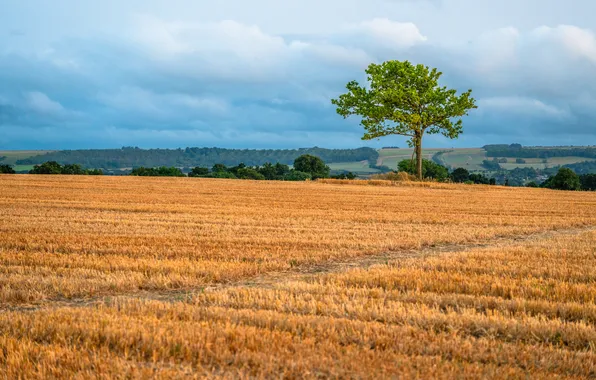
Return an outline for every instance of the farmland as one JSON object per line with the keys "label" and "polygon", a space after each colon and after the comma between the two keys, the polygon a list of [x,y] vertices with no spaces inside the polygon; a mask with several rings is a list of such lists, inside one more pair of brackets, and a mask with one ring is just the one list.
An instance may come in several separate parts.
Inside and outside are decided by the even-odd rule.
{"label": "farmland", "polygon": [[369,377],[400,376],[449,377],[548,377],[563,375],[588,378],[596,375],[596,256],[596,194],[590,193],[425,183],[360,185],[332,181],[300,183],[180,178],[33,176],[0,176],[0,378],[29,377],[116,376],[173,378],[182,376],[247,377]]}

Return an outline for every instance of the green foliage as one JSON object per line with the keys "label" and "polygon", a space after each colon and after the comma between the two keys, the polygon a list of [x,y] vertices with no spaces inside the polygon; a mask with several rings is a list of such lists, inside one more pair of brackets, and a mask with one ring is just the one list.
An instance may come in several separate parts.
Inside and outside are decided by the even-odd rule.
{"label": "green foliage", "polygon": [[[426,179],[433,179],[439,181],[445,181],[449,177],[449,173],[447,168],[432,161],[432,160],[422,159],[422,177]],[[398,171],[407,173],[412,175],[416,174],[416,168],[414,164],[411,160],[401,160],[398,165]]]}
{"label": "green foliage", "polygon": [[496,145],[486,145],[483,147],[486,151],[488,157],[508,157],[531,158],[541,158],[545,159],[555,157],[577,157],[596,158],[596,147],[550,147],[546,148],[542,147],[523,147],[519,144],[513,144],[509,145],[503,144],[498,144]]}
{"label": "green foliage", "polygon": [[306,173],[301,171],[296,170],[292,170],[284,176],[284,180],[289,181],[304,181],[309,180],[312,178],[310,173]]}
{"label": "green foliage", "polygon": [[256,150],[247,149],[200,148],[170,149],[141,149],[134,147],[124,147],[120,149],[73,150],[57,151],[18,160],[17,165],[31,165],[40,164],[46,161],[55,161],[61,164],[78,164],[85,167],[112,169],[135,167],[158,167],[162,166],[189,167],[211,167],[217,163],[230,166],[242,161],[249,166],[263,165],[267,162],[278,162],[282,164],[290,165],[299,155],[308,154],[317,156],[329,163],[366,161],[376,164],[379,154],[376,149],[365,147],[354,149],[325,149],[320,147],[281,150],[277,149]]}
{"label": "green foliage", "polygon": [[321,158],[311,155],[306,154],[299,157],[295,160],[293,165],[295,170],[311,174],[312,179],[323,178],[329,178],[330,169]]}
{"label": "green foliage", "polygon": [[519,164],[526,164],[526,160],[522,158],[516,158],[516,163]]}
{"label": "green foliage", "polygon": [[469,175],[470,175],[468,170],[464,168],[457,168],[451,173],[450,177],[452,181],[458,183],[462,183],[468,180],[469,180]]}
{"label": "green foliage", "polygon": [[531,181],[527,183],[526,186],[527,187],[537,188],[538,186],[538,185],[535,181]]}
{"label": "green foliage", "polygon": [[179,168],[173,167],[166,167],[162,166],[157,168],[146,168],[144,167],[134,168],[130,174],[132,176],[158,176],[179,177],[185,177],[185,175]]}
{"label": "green foliage", "polygon": [[352,180],[358,177],[353,173],[351,172],[346,172],[348,173],[344,173],[331,176],[331,178],[336,179],[345,179]]}
{"label": "green foliage", "polygon": [[464,180],[464,184],[470,185],[474,184],[474,182],[470,180],[466,180],[465,182]]}
{"label": "green foliage", "polygon": [[236,175],[230,172],[224,171],[216,171],[218,172],[213,172],[207,177],[213,178],[232,179],[237,179]]}
{"label": "green foliage", "polygon": [[266,163],[260,167],[256,167],[256,170],[261,174],[268,180],[283,180],[285,175],[289,173],[290,169],[288,165],[277,163],[274,165],[271,163]]}
{"label": "green foliage", "polygon": [[580,174],[596,174],[596,161],[586,161],[584,162],[579,162],[577,163],[564,165],[564,167],[566,167],[572,169],[575,173]]}
{"label": "green foliage", "polygon": [[215,164],[214,166],[213,164],[212,171],[213,173],[226,172],[228,171],[228,168],[223,164]]}
{"label": "green foliage", "polygon": [[496,161],[483,160],[482,166],[491,171],[497,171],[501,169],[501,168],[500,164]]}
{"label": "green foliage", "polygon": [[469,175],[469,180],[473,182],[475,184],[491,184],[491,183],[490,179],[482,174],[475,173]]}
{"label": "green foliage", "polygon": [[584,174],[579,176],[582,190],[591,191],[596,191],[596,174]]}
{"label": "green foliage", "polygon": [[568,168],[560,168],[558,172],[555,176],[549,178],[541,185],[544,187],[560,190],[581,190],[581,185],[579,176],[572,170]]}
{"label": "green foliage", "polygon": [[81,175],[86,174],[85,170],[83,170],[81,166],[77,164],[68,164],[63,166],[61,175],[62,174],[73,175]]}
{"label": "green foliage", "polygon": [[265,180],[265,176],[254,169],[249,167],[244,167],[237,170],[236,175],[239,179],[244,179],[261,180]]}
{"label": "green foliage", "polygon": [[195,167],[189,172],[188,176],[191,177],[204,177],[208,175],[209,173],[209,169],[204,167]]}
{"label": "green foliage", "polygon": [[0,174],[14,174],[16,173],[14,169],[10,165],[2,164],[4,165],[0,165]]}
{"label": "green foliage", "polygon": [[39,165],[35,165],[33,169],[28,173],[32,174],[62,174],[62,166],[58,163],[55,161],[49,161]]}
{"label": "green foliage", "polygon": [[29,171],[29,174],[52,174],[57,175],[61,174],[66,175],[103,175],[103,171],[96,169],[87,170],[82,168],[79,164],[68,164],[63,166],[58,163],[54,161],[49,161],[39,165],[35,165],[34,168]]}
{"label": "green foliage", "polygon": [[[348,92],[331,101],[337,108],[337,113],[345,118],[355,114],[361,116],[361,124],[365,130],[363,139],[367,140],[395,134],[409,137],[408,145],[416,147],[417,171],[422,170],[422,159],[421,152],[422,138],[425,133],[432,134],[440,133],[449,138],[457,138],[463,129],[461,117],[467,115],[469,110],[477,108],[469,90],[458,96],[455,90],[439,86],[438,81],[442,73],[421,64],[414,65],[407,61],[390,60],[380,64],[370,64],[366,70],[368,86],[362,86],[356,81],[349,82],[346,87]],[[421,179],[423,173],[417,173]]]}

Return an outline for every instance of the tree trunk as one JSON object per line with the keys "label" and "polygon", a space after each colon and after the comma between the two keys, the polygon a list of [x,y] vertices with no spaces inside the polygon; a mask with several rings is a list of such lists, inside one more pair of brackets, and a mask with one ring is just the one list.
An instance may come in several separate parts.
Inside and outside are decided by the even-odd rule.
{"label": "tree trunk", "polygon": [[422,134],[418,132],[416,132],[415,138],[415,142],[416,164],[417,162],[416,170],[416,174],[418,179],[421,180],[423,179],[422,174]]}

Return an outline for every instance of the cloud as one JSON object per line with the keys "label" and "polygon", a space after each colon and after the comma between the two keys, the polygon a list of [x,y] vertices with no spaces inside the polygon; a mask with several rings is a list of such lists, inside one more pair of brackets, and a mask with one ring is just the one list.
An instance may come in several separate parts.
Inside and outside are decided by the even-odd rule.
{"label": "cloud", "polygon": [[370,35],[374,40],[386,47],[399,49],[411,47],[417,44],[427,41],[427,37],[423,36],[416,25],[410,22],[405,23],[393,21],[386,18],[376,18],[371,20],[362,22],[355,29]]}
{"label": "cloud", "polygon": [[51,99],[45,94],[41,92],[33,91],[25,94],[25,98],[27,106],[32,110],[44,114],[60,114],[65,111],[64,107],[58,102]]}
{"label": "cloud", "polygon": [[509,97],[497,97],[480,99],[478,102],[479,107],[482,112],[492,112],[507,113],[514,117],[519,116],[530,116],[534,118],[559,118],[563,119],[569,116],[569,114],[566,110],[560,109],[555,106],[546,104],[541,101],[540,100],[516,96],[511,96]]}

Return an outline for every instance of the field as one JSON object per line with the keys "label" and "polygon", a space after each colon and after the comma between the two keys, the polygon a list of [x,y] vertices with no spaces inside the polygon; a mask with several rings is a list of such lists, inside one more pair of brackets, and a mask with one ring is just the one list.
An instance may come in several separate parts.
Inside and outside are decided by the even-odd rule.
{"label": "field", "polygon": [[[384,165],[394,170],[397,170],[397,165],[400,161],[412,158],[413,149],[400,148],[398,149],[391,148],[387,149],[381,149],[379,152],[379,158],[376,165]],[[422,154],[424,159],[432,159],[432,156],[438,152],[446,150],[444,149],[423,149]]]}
{"label": "field", "polygon": [[342,170],[352,172],[355,174],[373,174],[381,172],[376,169],[370,168],[368,161],[363,161],[361,162],[354,162],[332,163],[327,165],[333,170]]}
{"label": "field", "polygon": [[29,176],[0,176],[0,378],[96,377],[163,378],[196,377],[288,377],[378,378],[382,377],[469,378],[551,378],[558,375],[580,378],[596,377],[596,194],[538,189],[420,183],[357,182],[335,181],[298,183],[178,178]]}
{"label": "field", "polygon": [[19,171],[27,171],[32,169],[34,165],[16,165],[16,160],[25,159],[37,155],[48,153],[49,151],[24,150],[18,151],[4,151],[0,150],[0,157],[6,157],[2,160],[0,160],[0,164],[5,164],[13,166],[14,170]]}
{"label": "field", "polygon": [[[427,159],[431,159],[435,153],[444,152],[441,157],[445,165],[454,168],[462,167],[472,171],[483,171],[487,170],[482,166],[482,161],[487,159],[492,160],[492,158],[487,158],[485,150],[480,148],[430,149],[423,149],[423,157]],[[593,159],[582,157],[556,157],[548,158],[546,163],[541,159],[526,159],[526,164],[520,164],[516,163],[516,158],[508,158],[508,162],[500,164],[502,168],[509,170],[520,168],[532,167],[538,169],[577,163],[587,161],[593,161]],[[398,162],[402,160],[411,159],[412,155],[412,149],[381,149],[379,152],[380,156],[377,165],[385,165],[394,170],[397,166]]]}
{"label": "field", "polygon": [[500,164],[502,168],[509,170],[516,168],[532,167],[537,169],[541,169],[571,164],[588,161],[595,161],[594,159],[582,157],[574,157],[571,156],[567,157],[556,157],[548,158],[545,163],[542,159],[525,159],[526,163],[524,164],[518,164],[515,162],[515,158],[508,158],[508,162]]}

